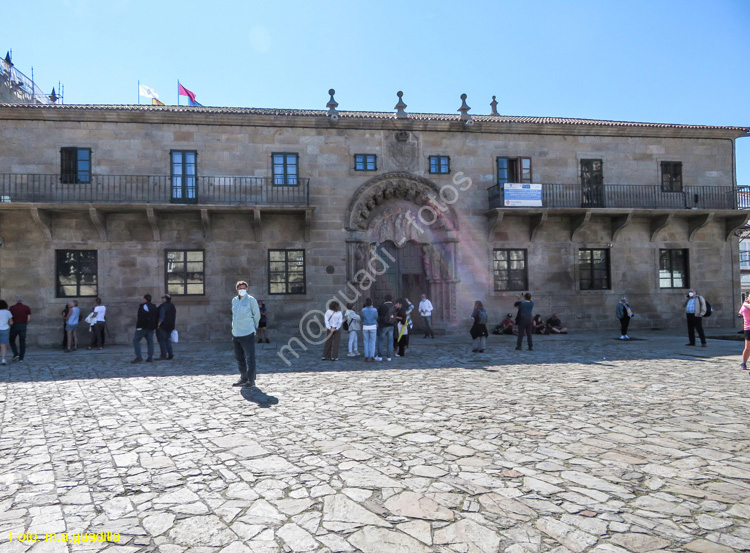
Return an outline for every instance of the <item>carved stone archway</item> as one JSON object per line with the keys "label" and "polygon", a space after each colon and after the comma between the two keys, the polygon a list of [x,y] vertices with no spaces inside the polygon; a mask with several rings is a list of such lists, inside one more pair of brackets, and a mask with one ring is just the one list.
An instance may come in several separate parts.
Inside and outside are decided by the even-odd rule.
{"label": "carved stone archway", "polygon": [[[366,182],[358,188],[350,202],[347,214],[347,275],[350,285],[359,287],[363,290],[369,289],[369,277],[377,278],[378,267],[389,261],[378,245],[390,241],[399,249],[410,243],[417,243],[421,248],[428,294],[435,308],[433,322],[448,324],[456,321],[457,315],[456,297],[457,271],[458,220],[452,206],[442,199],[440,188],[432,181],[407,173],[398,172],[380,175]],[[453,200],[454,196],[448,196],[447,200]]]}

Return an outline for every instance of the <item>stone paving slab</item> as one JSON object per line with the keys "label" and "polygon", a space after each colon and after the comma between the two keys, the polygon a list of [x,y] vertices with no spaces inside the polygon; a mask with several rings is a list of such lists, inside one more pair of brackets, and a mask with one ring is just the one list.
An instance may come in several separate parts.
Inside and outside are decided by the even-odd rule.
{"label": "stone paving slab", "polygon": [[[627,343],[604,334],[536,337],[534,351],[515,351],[513,338],[491,336],[485,354],[473,354],[466,332],[428,341],[415,336],[405,358],[365,364],[360,357],[321,362],[317,345],[286,366],[276,355],[278,344],[258,346],[260,393],[230,387],[236,377],[229,343],[178,344],[174,361],[131,365],[132,352],[123,346],[65,354],[49,350],[29,350],[26,360],[0,369],[0,553],[101,551],[182,553],[361,552],[367,553],[718,552],[750,550],[750,374],[737,368],[743,342],[710,340],[707,348],[686,348],[683,336],[654,332]],[[20,542],[16,532],[38,533]]]}

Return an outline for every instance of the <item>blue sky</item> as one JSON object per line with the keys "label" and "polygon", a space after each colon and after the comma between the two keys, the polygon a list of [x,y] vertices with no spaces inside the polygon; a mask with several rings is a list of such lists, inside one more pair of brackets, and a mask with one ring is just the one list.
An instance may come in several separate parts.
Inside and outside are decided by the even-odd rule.
{"label": "blue sky", "polygon": [[[234,1],[39,0],[7,3],[2,9],[3,29],[0,35],[1,55],[12,48],[15,66],[30,77],[32,65],[36,83],[46,92],[63,83],[66,103],[137,104],[137,81],[156,89],[164,103],[177,104],[177,79],[205,106],[218,106],[325,109],[328,88],[335,88],[340,110],[392,111],[401,89],[409,112],[455,113],[465,92],[473,114],[489,114],[492,94],[497,96],[500,114],[568,117],[691,124],[750,126],[750,0],[647,0],[409,1]],[[737,183],[750,185],[750,139],[737,140]]]}

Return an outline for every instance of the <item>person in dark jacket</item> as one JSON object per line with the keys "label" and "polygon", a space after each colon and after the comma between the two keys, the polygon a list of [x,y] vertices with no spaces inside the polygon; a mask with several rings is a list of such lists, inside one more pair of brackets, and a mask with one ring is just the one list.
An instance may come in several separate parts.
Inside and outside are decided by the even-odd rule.
{"label": "person in dark jacket", "polygon": [[527,336],[528,349],[533,350],[532,336],[533,332],[533,311],[534,303],[531,299],[531,293],[525,293],[522,300],[515,303],[514,306],[518,307],[518,334],[516,350],[521,350],[524,335]]}
{"label": "person in dark jacket", "polygon": [[166,294],[161,298],[162,302],[158,309],[158,320],[156,334],[160,349],[160,360],[170,360],[174,358],[171,340],[171,332],[175,329],[176,309],[169,294]]}
{"label": "person in dark jacket", "polygon": [[150,294],[145,294],[138,309],[137,316],[136,330],[134,335],[133,342],[135,353],[135,358],[130,362],[138,363],[143,361],[140,342],[142,338],[146,339],[148,353],[147,362],[152,362],[154,351],[153,335],[158,323],[158,314],[156,306],[151,301],[152,298]]}
{"label": "person in dark jacket", "polygon": [[473,340],[474,347],[471,352],[483,353],[486,345],[486,339],[488,336],[488,332],[486,327],[487,315],[482,302],[478,300],[475,302],[473,311],[471,317],[474,321],[470,330],[470,334]]}

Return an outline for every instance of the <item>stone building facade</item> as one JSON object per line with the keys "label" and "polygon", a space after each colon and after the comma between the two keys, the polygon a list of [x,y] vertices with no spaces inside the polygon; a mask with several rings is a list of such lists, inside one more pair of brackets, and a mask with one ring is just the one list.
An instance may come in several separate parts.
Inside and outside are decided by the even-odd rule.
{"label": "stone building facade", "polygon": [[[140,296],[170,292],[178,309],[178,327],[186,340],[222,340],[229,336],[229,304],[236,280],[248,280],[251,293],[267,303],[273,339],[283,343],[333,296],[360,304],[370,295],[377,301],[389,292],[417,303],[423,291],[433,300],[437,327],[465,325],[475,299],[484,301],[493,324],[501,321],[521,292],[530,291],[543,318],[557,312],[570,329],[618,329],[613,310],[624,293],[638,314],[632,329],[681,328],[686,288],[695,287],[711,301],[715,313],[706,326],[733,326],[741,291],[737,241],[733,231],[745,223],[745,213],[737,209],[734,140],[748,133],[748,128],[675,125],[493,115],[408,114],[398,105],[398,113],[338,112],[332,96],[328,111],[152,106],[0,104],[0,297],[7,300],[20,293],[35,313],[31,343],[57,342],[64,303],[74,297],[87,312],[98,294],[107,306],[113,341],[130,341]],[[511,184],[541,184],[541,205],[512,206]]]}

